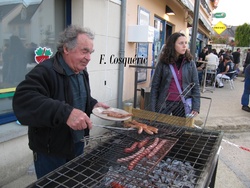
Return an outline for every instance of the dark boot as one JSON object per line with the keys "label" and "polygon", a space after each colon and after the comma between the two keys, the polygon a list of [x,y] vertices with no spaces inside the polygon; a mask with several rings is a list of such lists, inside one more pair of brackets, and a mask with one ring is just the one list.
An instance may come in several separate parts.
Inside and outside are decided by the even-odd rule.
{"label": "dark boot", "polygon": [[248,106],[242,106],[242,110],[249,112],[250,112],[250,107]]}

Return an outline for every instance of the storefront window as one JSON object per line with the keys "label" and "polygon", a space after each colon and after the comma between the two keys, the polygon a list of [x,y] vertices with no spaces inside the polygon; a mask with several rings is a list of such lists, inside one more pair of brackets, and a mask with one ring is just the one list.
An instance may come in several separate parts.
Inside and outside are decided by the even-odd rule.
{"label": "storefront window", "polygon": [[153,59],[154,65],[156,65],[158,57],[158,56],[163,45],[164,44],[165,28],[164,23],[165,25],[165,21],[159,18],[155,17],[154,20],[154,29],[155,27],[154,33],[153,54]]}
{"label": "storefront window", "polygon": [[12,106],[12,98],[14,94],[16,86],[22,81],[27,73],[37,64],[35,60],[36,55],[35,53],[36,49],[42,48],[43,49],[50,48],[52,52],[56,52],[56,43],[59,32],[62,31],[65,26],[65,0],[25,0],[21,1],[17,0],[16,1],[10,0],[1,0],[0,5],[0,80],[0,124],[5,122],[1,120],[6,116],[12,120],[9,115],[13,113]]}

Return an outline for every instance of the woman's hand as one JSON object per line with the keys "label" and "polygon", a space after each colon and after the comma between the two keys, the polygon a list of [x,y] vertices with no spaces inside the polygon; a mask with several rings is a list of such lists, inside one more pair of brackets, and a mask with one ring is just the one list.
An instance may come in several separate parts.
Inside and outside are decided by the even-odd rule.
{"label": "woman's hand", "polygon": [[192,118],[193,118],[199,114],[197,111],[192,110],[190,114],[189,113],[187,117]]}

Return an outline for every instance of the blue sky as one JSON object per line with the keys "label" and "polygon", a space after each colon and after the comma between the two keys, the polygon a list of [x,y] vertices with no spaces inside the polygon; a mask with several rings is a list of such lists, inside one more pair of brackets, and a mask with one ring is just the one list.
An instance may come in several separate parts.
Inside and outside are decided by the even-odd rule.
{"label": "blue sky", "polygon": [[235,26],[244,25],[242,24],[246,23],[250,24],[250,16],[249,18],[250,11],[249,0],[219,0],[219,2],[218,6],[213,12],[215,13],[220,12],[224,12],[226,13],[226,17],[221,19],[213,18],[213,24],[216,24],[220,21],[226,25]]}

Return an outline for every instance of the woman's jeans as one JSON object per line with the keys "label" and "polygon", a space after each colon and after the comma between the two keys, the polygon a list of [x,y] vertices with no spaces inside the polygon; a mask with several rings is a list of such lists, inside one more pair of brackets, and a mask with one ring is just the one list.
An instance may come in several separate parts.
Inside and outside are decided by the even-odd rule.
{"label": "woman's jeans", "polygon": [[[66,158],[55,156],[52,155],[39,152],[33,152],[34,162],[35,167],[36,175],[38,179],[49,173],[73,159],[74,158]],[[79,143],[75,143],[75,157],[79,156],[79,155],[83,154],[84,144],[84,142],[77,142]]]}

